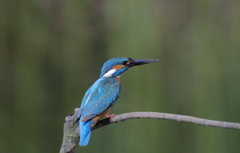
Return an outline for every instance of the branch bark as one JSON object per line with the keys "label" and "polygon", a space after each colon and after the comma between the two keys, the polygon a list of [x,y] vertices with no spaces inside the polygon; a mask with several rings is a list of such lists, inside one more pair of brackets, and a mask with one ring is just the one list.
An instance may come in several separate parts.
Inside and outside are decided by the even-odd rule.
{"label": "branch bark", "polygon": [[[227,122],[212,120],[204,119],[190,116],[173,114],[166,113],[152,112],[132,112],[130,113],[126,113],[114,116],[111,122],[110,122],[109,118],[104,119],[99,121],[96,125],[93,130],[103,127],[110,124],[131,119],[149,118],[154,119],[159,119],[174,120],[180,122],[187,122],[205,126],[223,128],[236,129],[240,130],[240,123]],[[79,108],[75,108],[73,113],[68,116],[65,118],[64,129],[64,133],[62,145],[60,151],[60,153],[74,153],[74,150],[79,140],[79,134],[77,118]]]}

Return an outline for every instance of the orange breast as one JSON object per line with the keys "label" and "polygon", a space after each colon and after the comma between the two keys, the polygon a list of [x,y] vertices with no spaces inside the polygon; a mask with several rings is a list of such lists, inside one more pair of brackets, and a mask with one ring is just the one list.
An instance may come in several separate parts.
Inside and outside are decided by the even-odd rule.
{"label": "orange breast", "polygon": [[120,82],[120,76],[117,76],[116,78],[117,82],[121,83]]}
{"label": "orange breast", "polygon": [[91,120],[93,121],[92,128],[93,128],[100,119],[105,117],[109,114],[110,110],[113,105],[111,105],[100,114],[96,116]]}

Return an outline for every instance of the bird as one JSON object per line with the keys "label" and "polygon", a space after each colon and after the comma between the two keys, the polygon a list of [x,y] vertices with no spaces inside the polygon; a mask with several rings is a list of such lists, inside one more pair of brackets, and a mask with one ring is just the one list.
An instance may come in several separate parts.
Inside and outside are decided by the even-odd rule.
{"label": "bird", "polygon": [[84,146],[88,145],[90,138],[91,132],[94,127],[99,120],[103,118],[110,118],[110,122],[115,114],[109,115],[110,110],[117,100],[119,96],[121,88],[120,79],[124,72],[131,68],[135,66],[142,65],[150,63],[154,63],[158,61],[157,59],[147,59],[133,60],[132,58],[122,57],[117,57],[110,59],[103,64],[100,75],[99,79],[87,90],[83,98],[79,111],[78,115],[79,125],[80,138],[79,145]]}

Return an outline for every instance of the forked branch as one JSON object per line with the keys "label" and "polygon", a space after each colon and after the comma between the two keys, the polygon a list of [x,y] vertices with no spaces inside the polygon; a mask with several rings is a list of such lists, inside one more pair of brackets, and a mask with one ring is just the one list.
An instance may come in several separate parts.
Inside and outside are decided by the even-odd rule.
{"label": "forked branch", "polygon": [[[109,119],[109,118],[104,119],[99,121],[96,125],[93,130],[103,127],[112,123],[115,123],[131,119],[148,118],[155,119],[159,119],[174,120],[180,122],[187,122],[205,126],[216,127],[223,128],[236,129],[240,130],[240,123],[227,122],[211,120],[194,117],[190,116],[173,114],[166,113],[152,112],[130,112],[132,113],[128,113],[117,115],[113,117],[111,123]],[[75,108],[73,113],[66,117],[65,120],[66,121],[64,125],[64,133],[62,145],[60,151],[60,153],[74,153],[74,149],[77,144],[78,144],[79,138],[78,122],[76,122],[78,117],[77,116],[79,109],[80,108]]]}

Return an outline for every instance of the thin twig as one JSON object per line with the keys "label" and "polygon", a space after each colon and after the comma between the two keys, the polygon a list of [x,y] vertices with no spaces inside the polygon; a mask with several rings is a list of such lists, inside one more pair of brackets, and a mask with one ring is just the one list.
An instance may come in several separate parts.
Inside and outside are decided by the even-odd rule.
{"label": "thin twig", "polygon": [[[99,121],[96,125],[93,130],[103,127],[110,124],[131,119],[149,118],[152,119],[159,119],[174,120],[180,122],[187,122],[205,126],[223,128],[236,129],[240,130],[240,123],[227,122],[211,120],[194,117],[190,116],[173,114],[166,113],[152,112],[130,112],[132,113],[128,113],[117,115],[113,117],[111,123],[109,119],[109,118],[104,119]],[[60,153],[74,153],[74,149],[78,143],[79,139],[78,122],[76,122],[78,117],[77,116],[79,109],[80,108],[75,108],[73,113],[65,118],[66,122],[64,125],[64,135],[62,145],[60,151]]]}

